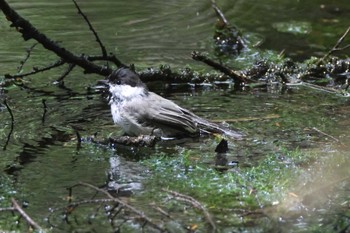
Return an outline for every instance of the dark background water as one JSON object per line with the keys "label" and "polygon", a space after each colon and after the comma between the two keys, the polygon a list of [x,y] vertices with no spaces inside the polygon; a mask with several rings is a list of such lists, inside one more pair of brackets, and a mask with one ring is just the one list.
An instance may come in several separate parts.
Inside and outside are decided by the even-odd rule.
{"label": "dark background water", "polygon": [[[89,89],[100,77],[93,75],[85,75],[78,68],[65,80],[65,88],[58,87],[54,82],[65,69],[61,68],[24,79],[24,83],[32,89],[10,86],[1,92],[1,100],[7,99],[15,118],[14,130],[6,149],[1,152],[0,169],[15,181],[15,190],[17,198],[27,200],[30,204],[29,211],[37,218],[46,215],[48,206],[60,204],[67,194],[66,187],[81,181],[97,184],[105,184],[110,166],[110,158],[118,157],[126,168],[136,166],[134,172],[128,172],[126,179],[140,181],[138,175],[142,170],[137,163],[130,162],[130,153],[83,143],[82,149],[77,150],[76,130],[84,137],[97,133],[103,137],[118,134],[118,128],[113,126],[107,103],[103,98]],[[114,53],[126,64],[133,63],[140,69],[167,64],[174,68],[184,68],[187,64],[198,70],[209,70],[209,68],[192,60],[190,55],[193,50],[212,53],[214,28],[216,17],[209,1],[161,1],[157,0],[147,1],[131,0],[127,2],[107,0],[101,1],[86,0],[77,2],[89,18],[108,50]],[[188,87],[188,92],[168,93],[167,96],[183,106],[209,119],[228,119],[258,117],[265,117],[272,113],[281,116],[280,127],[269,121],[239,123],[239,127],[253,138],[273,141],[277,138],[290,147],[305,146],[305,133],[300,134],[305,127],[315,127],[348,140],[346,129],[350,123],[346,120],[348,100],[317,92],[310,92],[298,88],[286,93],[266,93],[262,92],[236,93],[229,89],[210,88],[193,90]],[[312,56],[319,56],[329,50],[349,25],[350,7],[348,0],[332,1],[217,1],[227,19],[241,29],[244,34],[265,39],[260,49],[272,50],[277,53],[284,51],[285,55],[299,61]],[[71,1],[27,0],[23,1],[9,1],[10,5],[48,36],[75,53],[100,54],[99,49],[92,34]],[[15,73],[20,61],[25,57],[25,50],[32,45],[33,41],[24,42],[20,36],[9,24],[4,17],[0,17],[0,74]],[[29,71],[34,66],[48,65],[58,59],[54,55],[37,45],[23,71]],[[0,146],[5,145],[10,129],[10,117],[4,105],[0,105]],[[213,149],[214,143],[209,146],[192,145],[193,149],[198,150],[202,153]],[[288,32],[288,25],[303,27]],[[143,152],[147,156],[159,151]],[[269,149],[259,148],[260,153]],[[42,100],[47,104],[46,112]],[[316,143],[318,149],[322,146]]]}

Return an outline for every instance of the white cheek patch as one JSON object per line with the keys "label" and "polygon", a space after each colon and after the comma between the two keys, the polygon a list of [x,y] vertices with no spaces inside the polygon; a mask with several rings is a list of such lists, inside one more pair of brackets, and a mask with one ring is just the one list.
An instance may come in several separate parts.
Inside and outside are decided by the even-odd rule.
{"label": "white cheek patch", "polygon": [[129,85],[114,85],[110,84],[109,86],[110,86],[109,90],[113,97],[114,97],[120,100],[129,100],[135,97],[142,95],[144,95],[144,88],[142,87],[133,87]]}

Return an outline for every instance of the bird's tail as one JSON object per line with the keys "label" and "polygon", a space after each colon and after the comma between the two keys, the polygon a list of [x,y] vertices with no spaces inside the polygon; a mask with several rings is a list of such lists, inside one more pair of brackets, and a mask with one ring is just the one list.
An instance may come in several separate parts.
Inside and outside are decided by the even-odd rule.
{"label": "bird's tail", "polygon": [[223,134],[229,137],[231,137],[239,140],[243,138],[245,135],[242,133],[236,130],[231,129],[223,125],[222,125],[207,121],[201,118],[196,118],[198,119],[195,119],[200,129],[201,133],[205,133],[208,134],[214,133]]}

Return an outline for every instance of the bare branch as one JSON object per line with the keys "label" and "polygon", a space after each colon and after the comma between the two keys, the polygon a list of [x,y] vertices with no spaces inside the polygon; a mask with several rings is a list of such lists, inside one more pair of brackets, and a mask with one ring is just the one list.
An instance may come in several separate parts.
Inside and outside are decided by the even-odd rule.
{"label": "bare branch", "polygon": [[10,131],[7,137],[7,139],[3,148],[4,152],[5,151],[9,142],[14,129],[14,116],[11,109],[6,100],[5,98],[4,102],[4,106],[5,105],[11,117],[11,126]]}
{"label": "bare branch", "polygon": [[8,79],[22,78],[28,76],[32,75],[49,70],[53,68],[55,68],[65,64],[66,62],[62,60],[59,60],[54,63],[45,67],[41,68],[33,68],[33,71],[21,74],[9,75],[11,74],[5,74],[5,78]]}
{"label": "bare branch", "polygon": [[57,82],[62,82],[65,77],[73,70],[76,65],[74,64],[69,64],[68,68],[67,69],[57,80]]}
{"label": "bare branch", "polygon": [[109,138],[109,144],[119,144],[129,146],[142,146],[151,147],[155,146],[156,142],[160,140],[160,138],[158,137],[147,135],[141,135],[137,137],[123,136],[122,136],[115,138]]}
{"label": "bare branch", "polygon": [[[8,79],[22,78],[27,76],[34,75],[41,72],[45,72],[46,71],[63,65],[67,63],[63,60],[61,59],[51,64],[46,66],[42,68],[33,68],[33,70],[29,72],[25,73],[12,75],[8,74],[5,74],[5,78]],[[105,57],[101,56],[86,56],[86,59],[92,62],[95,61],[108,61],[112,62],[118,67],[128,67],[122,63],[113,53]],[[69,74],[74,66],[72,67],[70,66],[64,74],[57,80],[58,82]]]}
{"label": "bare branch", "polygon": [[106,67],[97,65],[91,62],[83,56],[77,56],[71,52],[60,46],[56,43],[49,39],[45,34],[41,33],[28,21],[22,17],[13,9],[9,6],[5,0],[0,0],[0,7],[3,12],[8,20],[12,22],[11,26],[14,27],[21,33],[24,40],[34,39],[44,46],[47,49],[53,52],[60,57],[66,62],[75,64],[79,66],[84,69],[86,73],[94,73],[99,74],[104,76],[108,76],[112,71],[111,69]]}
{"label": "bare branch", "polygon": [[217,16],[221,22],[225,24],[225,26],[229,25],[229,22],[228,21],[221,10],[219,8],[217,5],[215,0],[212,0],[212,7],[215,11]]}
{"label": "bare branch", "polygon": [[75,0],[72,0],[75,5],[77,9],[79,14],[83,17],[85,21],[88,25],[90,30],[91,30],[95,37],[97,42],[99,45],[101,49],[102,55],[103,57],[107,57],[107,54],[106,49],[99,37],[92,25],[87,17],[81,10],[79,6]]}
{"label": "bare branch", "polygon": [[108,191],[101,189],[93,185],[87,183],[81,182],[79,182],[79,183],[70,187],[71,188],[78,186],[83,186],[88,187],[98,192],[100,192],[106,195],[106,196],[122,206],[122,207],[126,208],[132,212],[137,215],[148,223],[153,227],[156,229],[161,231],[162,232],[166,232],[166,229],[161,226],[157,224],[151,219],[141,211],[138,210],[132,206],[126,203],[120,199],[112,196]]}
{"label": "bare branch", "polygon": [[27,49],[27,54],[23,61],[20,62],[20,66],[17,68],[17,71],[18,73],[22,71],[20,70],[22,70],[24,65],[29,58],[31,54],[31,52],[35,47],[38,43],[34,43],[31,47]]}
{"label": "bare branch", "polygon": [[192,57],[194,60],[201,61],[217,70],[218,70],[231,77],[234,79],[235,83],[241,84],[250,82],[250,80],[245,77],[241,74],[218,63],[199,53],[195,51],[192,53]]}
{"label": "bare branch", "polygon": [[215,224],[210,214],[201,203],[192,197],[178,192],[166,189],[163,188],[162,191],[166,192],[172,195],[176,199],[190,204],[194,207],[202,211],[206,220],[210,225],[212,228],[212,232],[216,232],[217,229]]}
{"label": "bare branch", "polygon": [[11,198],[11,201],[14,208],[26,221],[27,223],[35,229],[41,231],[42,229],[42,227],[35,222],[26,212],[22,209],[14,198]]}
{"label": "bare branch", "polygon": [[47,111],[46,99],[42,99],[43,109],[44,109],[42,117],[42,122],[44,125],[45,121],[45,118]]}
{"label": "bare branch", "polygon": [[312,129],[321,134],[332,139],[337,142],[341,143],[343,146],[344,144],[340,142],[340,140],[331,135],[328,134],[322,131],[315,127],[312,128]]}
{"label": "bare branch", "polygon": [[13,207],[3,207],[5,208],[0,208],[0,212],[12,211],[16,211],[17,210]]}
{"label": "bare branch", "polygon": [[350,25],[345,32],[339,39],[337,42],[329,52],[328,50],[328,53],[323,56],[316,64],[319,65],[328,57],[333,53],[336,51],[344,50],[350,47],[350,44],[345,46],[341,48],[340,49],[340,44],[344,41],[345,37],[349,34],[350,30]]}

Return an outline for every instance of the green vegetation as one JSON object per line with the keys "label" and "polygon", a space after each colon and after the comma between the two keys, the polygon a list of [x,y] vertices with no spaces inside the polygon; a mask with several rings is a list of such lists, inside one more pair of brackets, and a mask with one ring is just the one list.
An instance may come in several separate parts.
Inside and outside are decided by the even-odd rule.
{"label": "green vegetation", "polygon": [[163,155],[157,155],[143,162],[149,169],[152,175],[145,186],[153,188],[151,195],[148,190],[146,195],[154,201],[158,200],[160,196],[164,195],[160,189],[165,188],[189,195],[195,198],[201,202],[213,212],[217,212],[215,218],[219,219],[225,217],[219,215],[227,215],[231,213],[221,210],[233,209],[232,214],[237,214],[237,210],[242,208],[246,211],[254,210],[264,208],[278,203],[286,196],[291,185],[297,180],[292,177],[297,178],[304,169],[303,167],[311,162],[316,155],[312,154],[306,154],[299,150],[289,151],[283,149],[278,152],[268,155],[263,160],[259,161],[257,166],[249,167],[234,167],[225,172],[216,171],[215,167],[202,164],[197,161],[202,161],[211,155],[200,155],[190,150],[184,150],[180,156],[175,157],[171,157]]}
{"label": "green vegetation", "polygon": [[[144,185],[148,189],[140,196],[140,200],[146,200],[164,208],[173,209],[177,206],[179,212],[181,212],[180,203],[169,202],[168,196],[161,189],[167,189],[191,196],[201,202],[214,217],[220,230],[229,231],[243,226],[259,228],[264,231],[268,230],[285,229],[289,222],[285,219],[296,221],[300,216],[304,216],[304,221],[309,223],[303,226],[293,225],[288,227],[299,231],[332,232],[336,229],[340,230],[348,226],[349,212],[345,210],[349,203],[345,187],[348,182],[348,174],[347,169],[340,168],[341,173],[335,177],[333,169],[335,163],[345,164],[343,155],[330,156],[326,153],[309,152],[298,149],[291,151],[282,148],[257,162],[256,166],[246,167],[242,166],[234,167],[224,172],[216,170],[214,166],[202,163],[213,155],[203,154],[198,154],[190,150],[184,150],[178,157],[170,157],[164,154],[155,156],[142,162],[148,168],[151,175]],[[318,215],[308,218],[307,214],[313,207],[322,210]],[[183,224],[189,221],[196,222],[191,218],[191,214],[188,210],[182,218]],[[333,204],[327,204],[334,192],[339,193],[331,198]]]}

